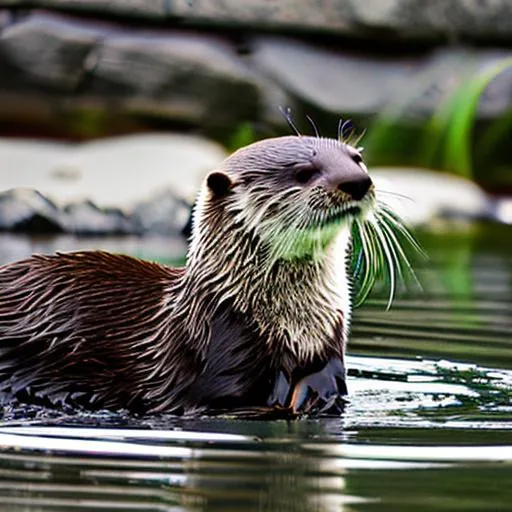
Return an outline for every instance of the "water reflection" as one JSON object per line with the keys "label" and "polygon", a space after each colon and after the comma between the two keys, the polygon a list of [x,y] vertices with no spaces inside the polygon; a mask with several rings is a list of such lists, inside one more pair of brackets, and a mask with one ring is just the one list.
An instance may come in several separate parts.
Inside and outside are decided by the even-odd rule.
{"label": "water reflection", "polygon": [[[105,429],[95,436],[89,431],[83,433],[87,438],[82,445],[70,446],[66,431],[39,428],[30,433],[30,428],[11,434],[3,427],[0,440],[5,447],[0,457],[0,489],[3,504],[13,510],[82,510],[207,511],[234,510],[334,511],[347,510],[404,510],[413,506],[428,509],[451,510],[458,500],[471,508],[487,500],[499,509],[502,499],[512,497],[506,479],[512,476],[512,445],[485,446],[459,442],[453,445],[422,445],[419,431],[397,445],[398,430],[385,432],[385,444],[361,442],[354,431],[347,435],[353,442],[333,441],[319,423],[305,420],[291,427],[282,422],[278,430],[288,430],[288,435],[253,438],[225,438],[212,434],[209,442],[204,441],[204,431],[200,437],[179,435],[173,440],[173,431],[163,431],[148,437],[142,431],[111,430],[111,441]],[[210,427],[215,425],[237,431],[237,423],[210,419]],[[20,445],[26,446],[30,440],[39,446],[39,452],[19,450]],[[471,476],[481,488],[472,488],[469,495],[463,494]],[[493,483],[504,485],[491,495],[487,486]],[[187,446],[169,446],[183,441],[185,436]],[[92,448],[88,456],[84,456],[83,447]],[[258,432],[259,424],[255,423],[251,429]],[[76,439],[78,431],[73,431],[72,439]]]}
{"label": "water reflection", "polygon": [[[0,473],[11,485],[0,486],[5,498],[3,503],[58,507],[66,510],[97,507],[103,509],[142,510],[342,510],[343,505],[363,501],[344,493],[343,472],[331,458],[311,457],[303,454],[299,445],[283,439],[278,443],[249,439],[244,443],[219,440],[219,436],[212,435],[209,442],[187,441],[188,447],[170,447],[163,444],[169,439],[165,435],[149,444],[147,439],[141,439],[135,434],[131,441],[120,442],[119,432],[113,430],[112,435],[118,441],[94,440],[88,439],[72,448],[65,437],[44,437],[41,428],[34,437],[26,429],[24,434],[5,434],[5,428],[0,436],[0,442],[12,448],[32,442],[39,445],[41,450],[61,451],[64,455],[10,454],[9,458],[0,457],[0,465],[11,467]],[[92,450],[87,458],[83,457],[84,446]],[[71,492],[76,501],[70,500]]]}

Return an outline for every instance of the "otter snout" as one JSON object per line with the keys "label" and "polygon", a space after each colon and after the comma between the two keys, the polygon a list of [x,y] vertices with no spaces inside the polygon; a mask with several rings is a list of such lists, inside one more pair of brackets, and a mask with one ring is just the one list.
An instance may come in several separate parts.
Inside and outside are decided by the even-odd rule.
{"label": "otter snout", "polygon": [[347,195],[353,200],[359,201],[363,199],[372,186],[373,183],[367,172],[354,163],[350,162],[349,166],[339,166],[326,168],[323,173],[325,186],[330,190],[335,191],[340,191]]}
{"label": "otter snout", "polygon": [[326,188],[335,191],[340,191],[347,195],[353,200],[359,201],[364,198],[372,186],[372,181],[367,172],[360,153],[353,148],[346,146],[342,148],[331,143],[325,146],[321,146],[316,152],[312,160],[312,164],[319,170]]}
{"label": "otter snout", "polygon": [[357,200],[361,200],[366,194],[372,185],[372,181],[370,177],[362,172],[355,176],[351,176],[347,179],[343,179],[337,184],[337,189],[349,195],[352,199]]}

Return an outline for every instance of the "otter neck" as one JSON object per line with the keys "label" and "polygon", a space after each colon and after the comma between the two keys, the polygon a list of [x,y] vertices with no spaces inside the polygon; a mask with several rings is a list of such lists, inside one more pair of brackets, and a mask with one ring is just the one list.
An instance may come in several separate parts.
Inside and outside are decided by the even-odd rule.
{"label": "otter neck", "polygon": [[337,350],[344,345],[350,317],[349,284],[346,271],[350,237],[349,225],[342,228],[329,246],[324,249],[320,257],[310,258],[303,256],[299,258],[268,260],[268,248],[261,240],[257,233],[234,229],[232,223],[221,221],[207,233],[200,229],[196,230],[187,261],[185,275],[178,301],[180,308],[197,319],[190,328],[203,330],[190,333],[196,339],[208,340],[208,323],[215,313],[215,308],[229,303],[234,311],[251,318],[272,352],[278,354],[286,350],[294,355],[299,362],[309,362],[315,357],[326,353],[336,346]]}

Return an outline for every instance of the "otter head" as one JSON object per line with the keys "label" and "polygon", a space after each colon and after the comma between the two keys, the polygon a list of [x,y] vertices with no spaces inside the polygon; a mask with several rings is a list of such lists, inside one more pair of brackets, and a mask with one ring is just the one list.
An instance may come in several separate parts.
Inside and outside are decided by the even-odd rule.
{"label": "otter head", "polygon": [[220,227],[227,224],[231,226],[232,236],[237,236],[238,227],[263,244],[272,260],[318,259],[332,243],[340,232],[345,231],[348,235],[352,221],[356,218],[362,218],[371,210],[374,203],[374,188],[359,150],[338,140],[303,136],[287,136],[261,141],[241,149],[225,160],[219,168],[207,176],[200,198],[195,220],[195,229],[200,232],[206,221],[212,232],[212,222]]}
{"label": "otter head", "polygon": [[[378,277],[389,276],[393,296],[395,275],[401,275],[400,259],[408,265],[398,238],[415,242],[392,212],[376,200],[374,187],[358,150],[339,140],[302,136],[287,136],[258,142],[237,151],[206,177],[194,209],[192,238],[187,259],[187,286],[183,287],[183,296],[190,304],[196,319],[203,309],[204,326],[219,304],[227,304],[239,312],[249,314],[271,346],[286,347],[301,360],[310,360],[325,349],[325,343],[339,337],[340,318],[343,325],[341,338],[345,340],[350,319],[351,303],[349,271],[351,234],[356,235],[357,275],[364,298]],[[215,300],[203,298],[214,295]]]}

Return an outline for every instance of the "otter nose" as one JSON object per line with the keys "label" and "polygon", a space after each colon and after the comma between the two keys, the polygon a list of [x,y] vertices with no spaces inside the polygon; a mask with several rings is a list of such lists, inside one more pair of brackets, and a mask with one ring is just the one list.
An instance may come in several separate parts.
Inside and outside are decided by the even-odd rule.
{"label": "otter nose", "polygon": [[339,183],[337,187],[340,191],[344,192],[349,195],[353,200],[359,200],[363,198],[368,191],[372,184],[372,181],[368,175],[362,173],[357,176],[351,176],[350,178]]}

